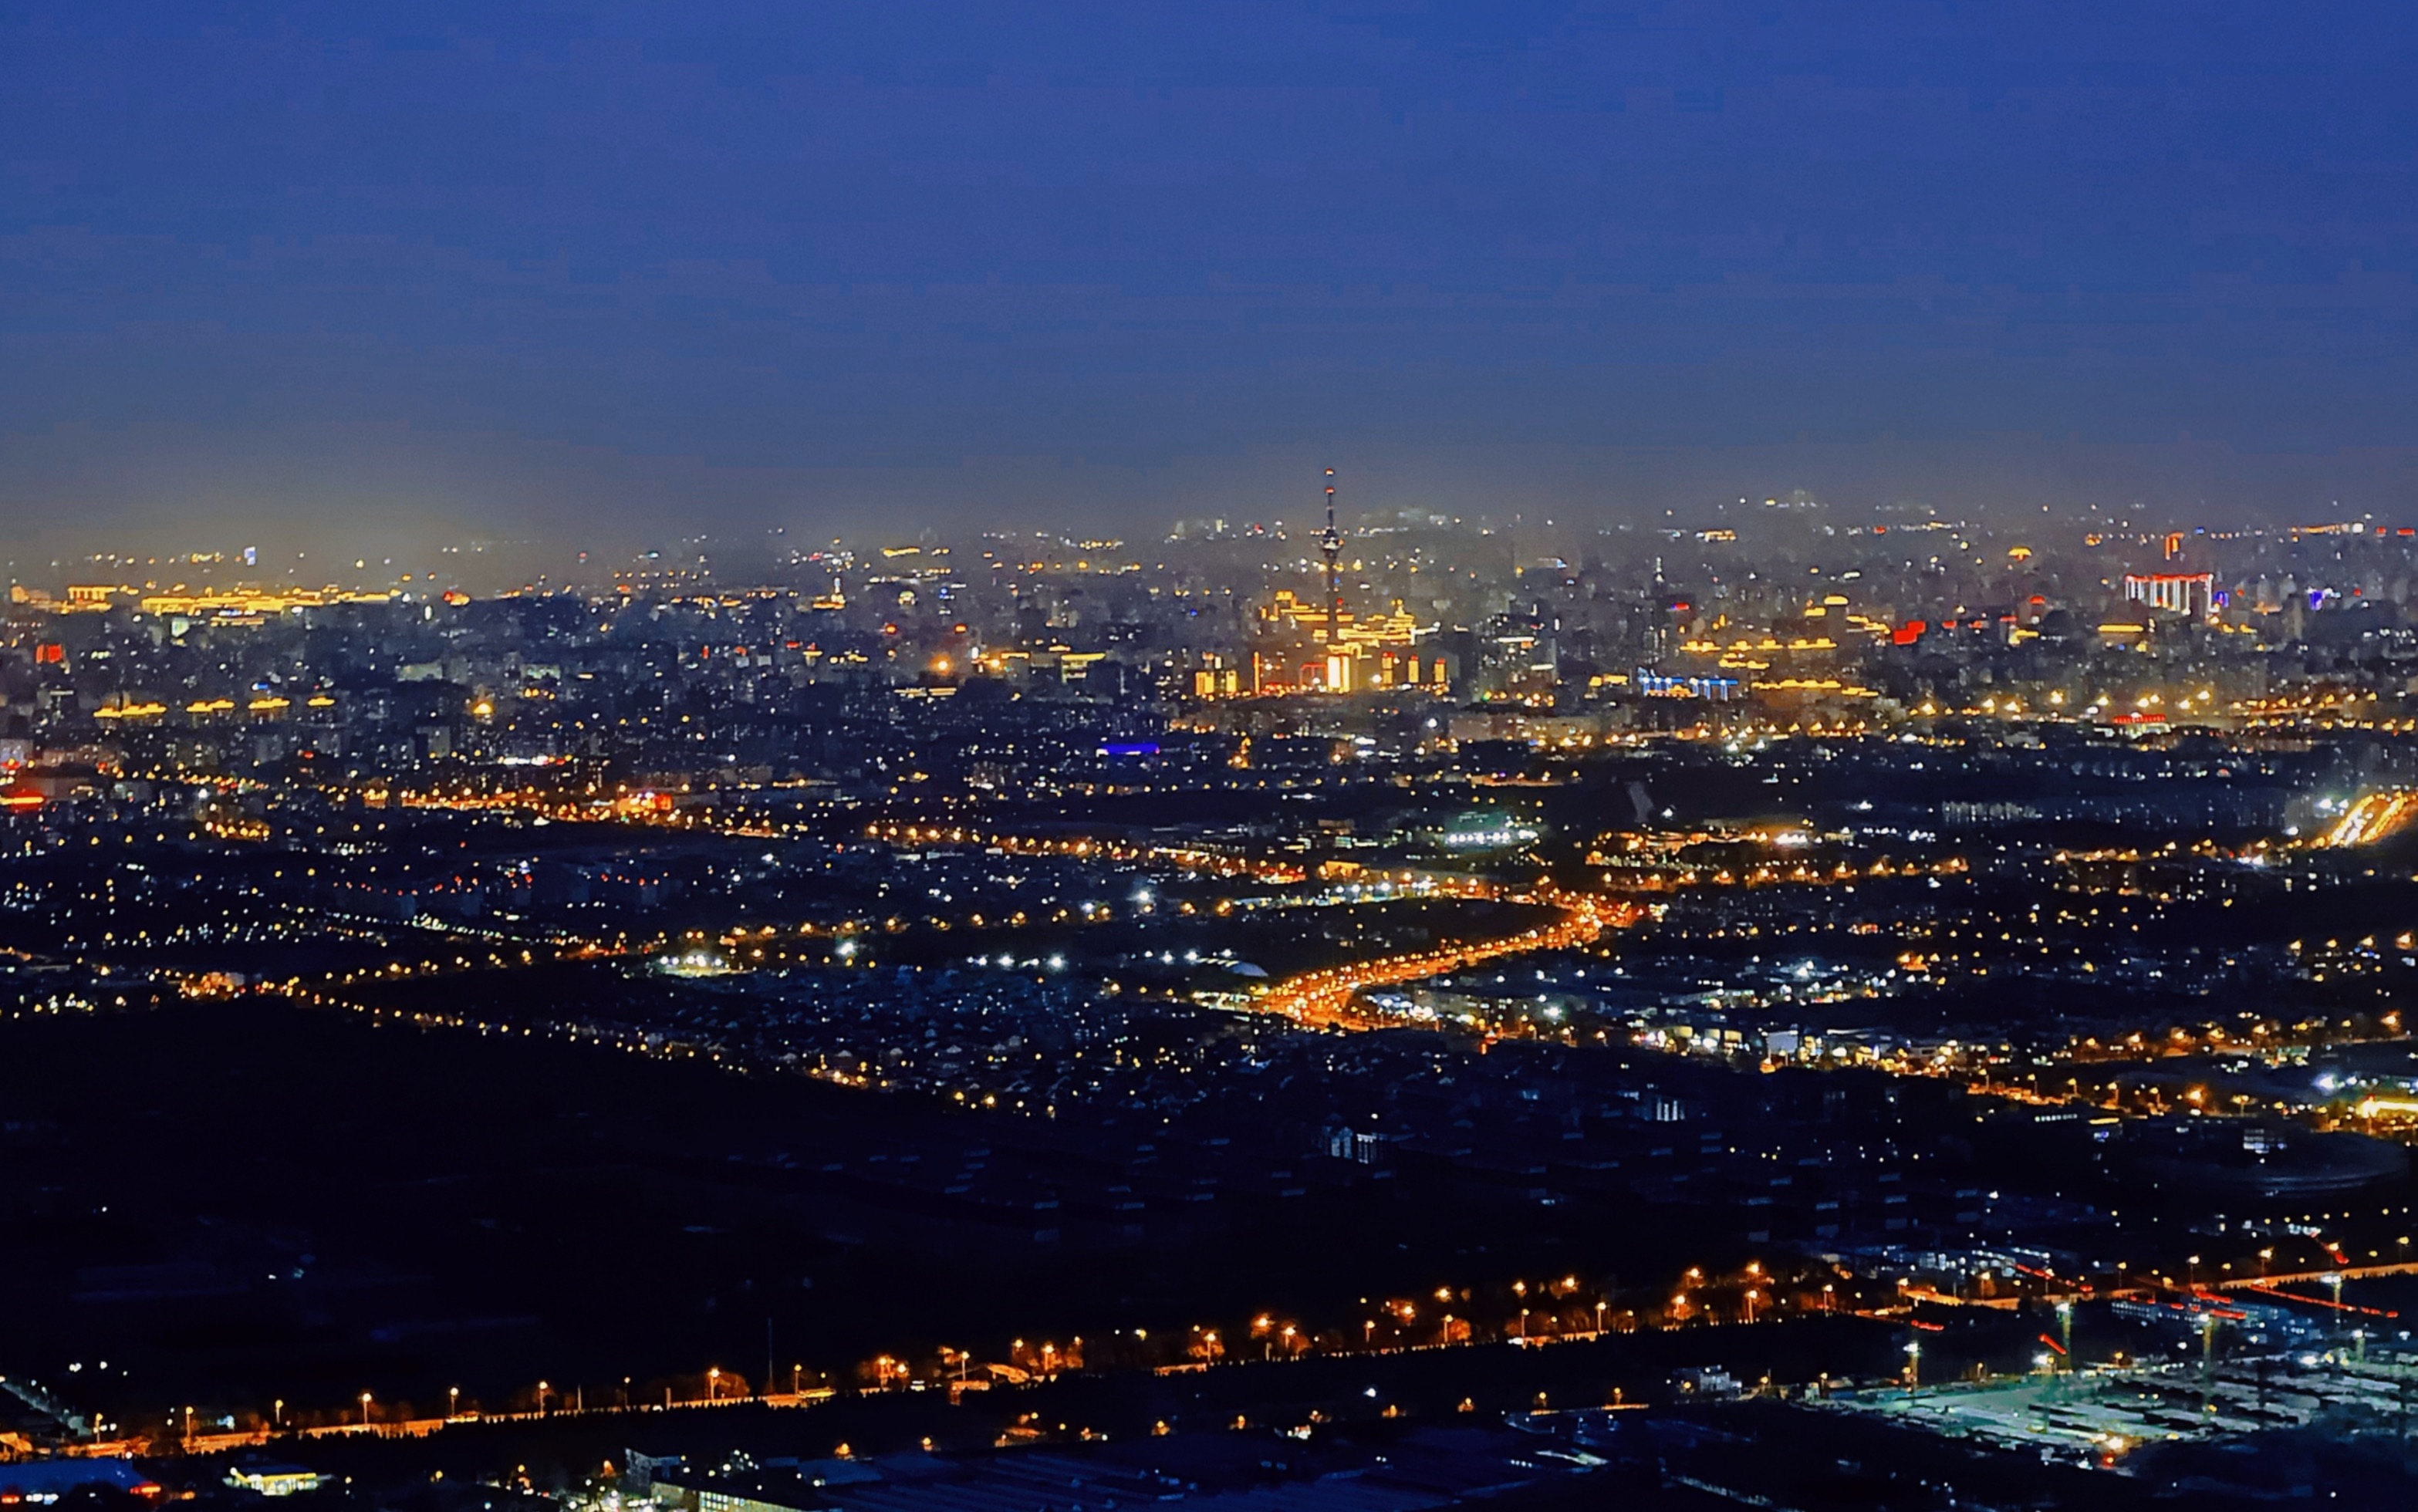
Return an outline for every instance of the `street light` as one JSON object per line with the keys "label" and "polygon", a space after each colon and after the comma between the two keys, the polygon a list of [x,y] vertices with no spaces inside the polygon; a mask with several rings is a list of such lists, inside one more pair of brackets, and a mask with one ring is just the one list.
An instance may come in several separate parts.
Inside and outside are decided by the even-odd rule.
{"label": "street light", "polygon": [[709,1367],[709,1402],[715,1400],[718,1395],[718,1381],[721,1373],[717,1367]]}
{"label": "street light", "polygon": [[364,1391],[359,1396],[362,1413],[362,1423],[364,1427],[370,1426],[371,1416],[372,1392]]}
{"label": "street light", "polygon": [[458,1415],[458,1400],[461,1390],[458,1386],[449,1387],[449,1418]]}

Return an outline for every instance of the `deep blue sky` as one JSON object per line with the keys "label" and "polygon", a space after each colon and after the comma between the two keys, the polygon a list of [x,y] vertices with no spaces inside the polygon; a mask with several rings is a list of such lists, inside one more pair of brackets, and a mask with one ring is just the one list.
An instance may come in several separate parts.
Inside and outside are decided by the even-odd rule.
{"label": "deep blue sky", "polygon": [[2418,518],[2418,11],[2396,4],[1432,5],[832,4],[218,6],[26,0],[0,8],[0,510],[28,527],[119,528],[175,513],[200,528],[670,535],[681,529],[1042,520],[1154,527],[1179,513],[1299,514],[1330,460],[1361,501],[1610,517],[1803,485],[1841,499],[2012,504],[2131,498],[2230,515],[2351,508]]}

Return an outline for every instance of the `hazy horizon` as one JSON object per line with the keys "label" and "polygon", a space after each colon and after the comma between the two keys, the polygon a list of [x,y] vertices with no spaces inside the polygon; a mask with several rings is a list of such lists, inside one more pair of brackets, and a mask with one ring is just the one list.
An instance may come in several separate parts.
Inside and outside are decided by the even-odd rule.
{"label": "hazy horizon", "polygon": [[38,6],[0,21],[0,511],[32,551],[189,534],[420,548],[473,534],[632,547],[691,530],[1153,527],[1186,516],[1298,514],[1334,465],[1358,505],[1620,520],[1772,491],[1970,509],[2122,501],[2229,520],[2417,510],[2418,115],[2400,86],[2418,46],[2418,19],[2368,8],[2050,7],[2018,15],[1912,5],[1860,17],[1731,8],[1490,7],[1463,16],[1397,8],[662,8],[292,7],[237,19],[170,6]]}

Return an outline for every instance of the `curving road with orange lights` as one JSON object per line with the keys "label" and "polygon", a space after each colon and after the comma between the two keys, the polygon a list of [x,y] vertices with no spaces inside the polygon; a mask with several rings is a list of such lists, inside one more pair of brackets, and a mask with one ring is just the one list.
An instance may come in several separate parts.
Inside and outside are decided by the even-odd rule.
{"label": "curving road with orange lights", "polygon": [[[1643,905],[1546,886],[1518,893],[1492,879],[1415,870],[1387,871],[1352,866],[1346,874],[1354,880],[1401,887],[1421,895],[1527,904],[1556,909],[1558,919],[1511,935],[1379,957],[1305,972],[1282,980],[1240,1006],[1246,1011],[1283,1016],[1305,1026],[1339,1030],[1365,1030],[1391,1026],[1400,1021],[1363,1008],[1358,995],[1445,975],[1504,957],[1534,952],[1569,949],[1593,942],[1609,929],[1631,925],[1651,911]],[[982,832],[969,827],[880,823],[867,827],[868,837],[892,843],[992,847],[1009,854],[1053,855],[1168,866],[1186,872],[1292,883],[1308,878],[1300,863],[1201,848],[1082,837],[1033,837]]]}
{"label": "curving road with orange lights", "polygon": [[2362,795],[2326,833],[2314,843],[2323,848],[2349,848],[2374,845],[2407,828],[2418,816],[2418,790],[2388,789]]}
{"label": "curving road with orange lights", "polygon": [[1505,901],[1538,904],[1559,909],[1560,919],[1510,936],[1382,957],[1302,973],[1282,981],[1251,1004],[1256,1011],[1279,1015],[1312,1028],[1360,1030],[1390,1026],[1398,1020],[1370,1013],[1359,1004],[1359,995],[1444,975],[1509,955],[1571,948],[1593,942],[1608,929],[1631,924],[1648,912],[1638,905],[1557,890],[1542,890],[1536,893],[1505,895]]}

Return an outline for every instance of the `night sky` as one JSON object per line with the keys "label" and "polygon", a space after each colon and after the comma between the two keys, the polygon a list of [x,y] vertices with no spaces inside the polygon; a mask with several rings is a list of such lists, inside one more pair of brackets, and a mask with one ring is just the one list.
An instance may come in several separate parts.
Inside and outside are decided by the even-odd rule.
{"label": "night sky", "polygon": [[0,8],[0,507],[20,537],[224,545],[215,530],[296,541],[528,536],[644,543],[691,533],[1060,524],[1155,533],[1178,515],[1305,516],[1323,465],[1343,469],[1350,503],[1613,520],[1803,488],[1847,507],[1913,499],[1956,508],[2140,501],[2206,516],[2418,516],[2418,9],[2391,4],[1514,5],[807,4],[221,6],[23,0]]}

